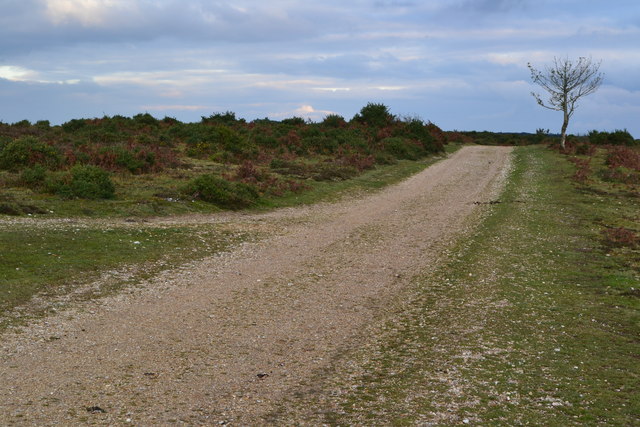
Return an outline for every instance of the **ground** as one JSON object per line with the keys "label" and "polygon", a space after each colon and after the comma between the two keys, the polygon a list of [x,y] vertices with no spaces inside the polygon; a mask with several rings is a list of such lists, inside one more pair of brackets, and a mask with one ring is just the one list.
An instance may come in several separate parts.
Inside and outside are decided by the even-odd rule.
{"label": "ground", "polygon": [[212,217],[208,221],[238,222],[261,231],[262,238],[233,250],[153,277],[144,286],[109,297],[79,304],[2,337],[2,422],[47,424],[80,422],[149,424],[182,422],[200,424],[219,422],[247,424],[266,422],[280,403],[326,367],[343,353],[366,344],[368,333],[401,306],[401,297],[416,273],[441,261],[442,254],[475,224],[489,202],[498,196],[509,167],[510,148],[468,147],[400,184],[357,200],[281,210],[274,213]]}
{"label": "ground", "polygon": [[[637,220],[637,200],[628,196],[605,203],[604,192],[592,193],[566,179],[573,172],[571,164],[544,147],[511,148],[474,146],[464,148],[400,184],[355,198],[263,213],[235,213],[154,219],[143,223],[100,220],[103,227],[151,228],[189,224],[195,230],[253,236],[251,240],[230,238],[214,255],[173,268],[152,270],[145,281],[99,298],[66,300],[53,314],[4,331],[0,351],[0,424],[211,425],[638,425],[640,412],[637,272],[633,263],[634,249],[604,247],[597,223],[622,217],[630,224]],[[63,220],[12,219],[14,224],[66,227]],[[98,286],[120,278],[121,270],[101,276]],[[95,221],[75,220],[73,230]]]}

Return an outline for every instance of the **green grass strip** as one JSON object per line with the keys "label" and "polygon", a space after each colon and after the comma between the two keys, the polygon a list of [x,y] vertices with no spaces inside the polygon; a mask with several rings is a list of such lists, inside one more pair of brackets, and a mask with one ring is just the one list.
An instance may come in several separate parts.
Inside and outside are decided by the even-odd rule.
{"label": "green grass strip", "polygon": [[7,249],[0,251],[0,314],[30,301],[38,293],[45,301],[72,291],[106,273],[110,281],[109,287],[92,293],[94,296],[115,290],[124,284],[134,282],[161,270],[212,254],[226,249],[236,242],[247,237],[224,230],[219,227],[202,225],[178,227],[140,227],[75,226],[71,224],[52,224],[47,226],[17,225],[10,227],[5,226],[0,229],[0,247]]}

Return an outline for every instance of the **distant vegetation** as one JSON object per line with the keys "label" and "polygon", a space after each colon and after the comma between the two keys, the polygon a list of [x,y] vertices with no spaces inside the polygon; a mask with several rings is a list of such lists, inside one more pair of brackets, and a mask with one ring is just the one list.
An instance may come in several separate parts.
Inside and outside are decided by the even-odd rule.
{"label": "distant vegetation", "polygon": [[[147,113],[128,117],[118,116],[89,119],[75,119],[58,126],[51,126],[48,121],[30,122],[26,120],[12,124],[0,123],[0,186],[4,189],[0,194],[0,213],[9,214],[49,213],[53,207],[70,206],[72,200],[104,200],[148,206],[144,214],[181,211],[161,208],[170,205],[186,206],[199,203],[223,209],[239,209],[260,204],[263,200],[303,193],[317,183],[348,180],[374,168],[403,161],[415,161],[443,151],[448,142],[500,145],[524,145],[554,142],[559,138],[540,128],[535,134],[444,131],[434,124],[415,117],[401,118],[392,114],[384,104],[369,103],[349,121],[333,113],[317,124],[296,116],[278,122],[268,119],[249,121],[237,118],[233,112],[216,113],[196,123],[184,123],[170,117],[158,119]],[[571,147],[592,143],[603,145],[634,145],[637,141],[626,131],[604,132],[592,131],[588,136],[568,138]],[[85,202],[79,214],[94,214],[95,203],[89,209]]]}
{"label": "distant vegetation", "polygon": [[[401,160],[417,160],[433,154],[442,152],[449,136],[434,124],[415,118],[401,119],[391,114],[385,105],[370,103],[349,121],[338,115],[329,115],[321,123],[312,123],[298,117],[277,121],[265,119],[248,122],[231,112],[214,114],[196,123],[183,123],[169,116],[159,120],[148,114],[139,114],[131,118],[118,116],[89,119],[75,119],[56,127],[44,120],[33,124],[27,121],[10,124],[0,123],[0,182],[3,188],[12,188],[14,194],[62,199],[103,199],[132,197],[130,191],[147,192],[146,198],[173,202],[199,200],[224,208],[236,209],[250,206],[265,196],[276,197],[289,193],[304,192],[311,182],[347,180],[379,165],[393,164]],[[4,200],[6,214],[18,210],[6,207],[10,201]]]}

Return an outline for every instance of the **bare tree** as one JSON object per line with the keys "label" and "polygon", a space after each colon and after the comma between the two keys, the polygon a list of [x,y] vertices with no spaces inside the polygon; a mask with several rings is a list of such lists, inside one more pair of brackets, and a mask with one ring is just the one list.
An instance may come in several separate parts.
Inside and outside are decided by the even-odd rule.
{"label": "bare tree", "polygon": [[530,63],[528,64],[533,82],[545,89],[549,94],[549,99],[545,102],[538,93],[531,92],[538,104],[545,108],[563,112],[564,117],[561,134],[561,147],[565,149],[566,133],[569,122],[576,108],[579,99],[596,91],[603,81],[603,74],[599,72],[601,62],[594,63],[591,58],[579,57],[576,63],[567,58],[554,58],[553,64],[540,71],[534,68]]}

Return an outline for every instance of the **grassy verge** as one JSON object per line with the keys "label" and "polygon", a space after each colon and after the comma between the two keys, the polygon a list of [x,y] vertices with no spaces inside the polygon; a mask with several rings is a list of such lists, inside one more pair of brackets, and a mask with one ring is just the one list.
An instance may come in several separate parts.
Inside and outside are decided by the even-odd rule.
{"label": "grassy verge", "polygon": [[[235,232],[211,225],[165,227],[137,227],[61,224],[42,226],[16,224],[0,226],[0,247],[9,249],[0,252],[0,275],[3,279],[0,289],[0,327],[15,322],[17,313],[9,313],[17,307],[21,307],[21,318],[35,316],[48,312],[67,302],[65,295],[81,289],[76,298],[96,297],[110,293],[150,276],[164,269],[183,264],[227,249],[238,242],[252,237],[248,234]],[[86,285],[102,277],[106,278],[103,286],[82,289]],[[37,294],[41,302],[33,306],[25,305]]]}
{"label": "grassy verge", "polygon": [[[601,228],[595,224],[603,218],[616,223],[615,216],[638,219],[637,198],[609,198],[576,189],[568,179],[574,168],[564,158],[539,146],[516,149],[514,169],[503,195],[474,235],[468,236],[448,254],[448,263],[415,279],[415,286],[402,304],[400,314],[387,323],[363,351],[349,355],[349,363],[336,362],[335,371],[315,378],[316,388],[289,406],[304,413],[304,419],[336,425],[417,425],[433,423],[437,425],[635,425],[640,423],[640,320],[638,249],[614,252],[602,245]],[[285,409],[273,417],[296,418]]]}

